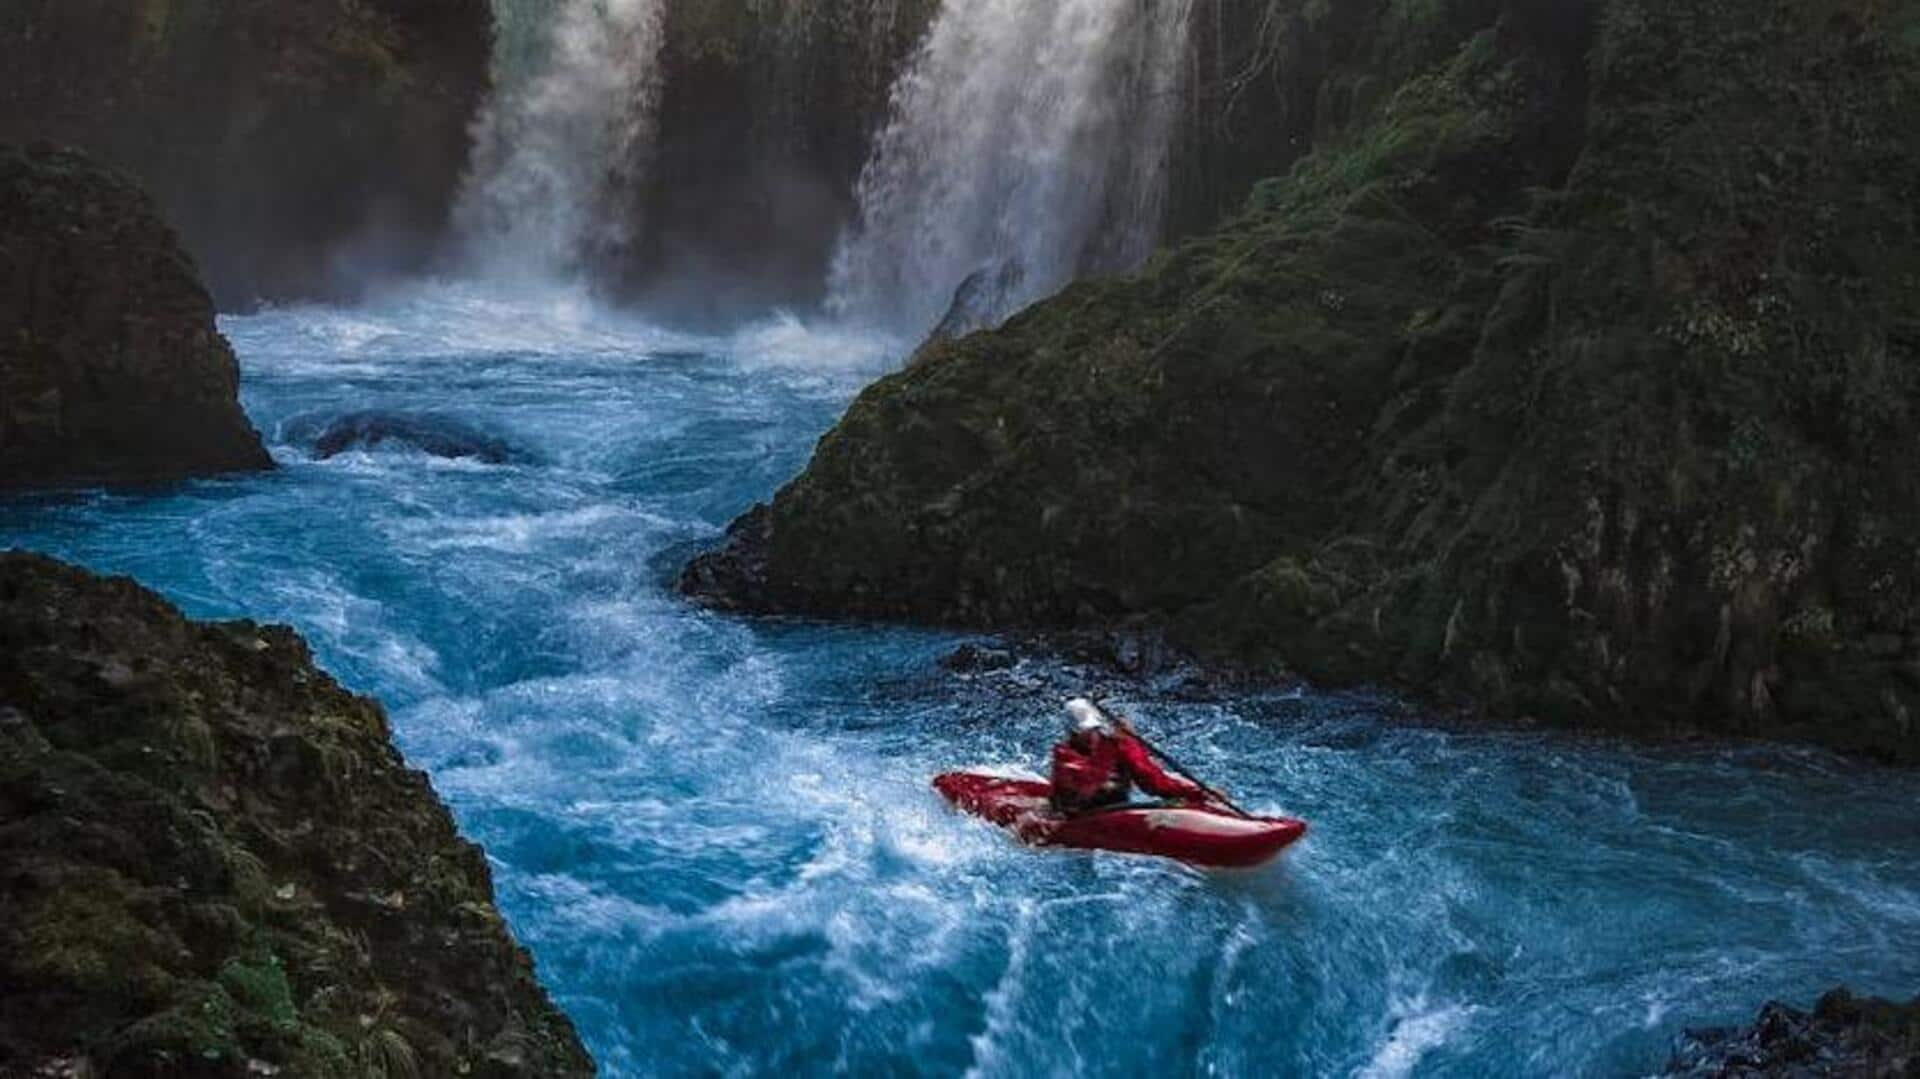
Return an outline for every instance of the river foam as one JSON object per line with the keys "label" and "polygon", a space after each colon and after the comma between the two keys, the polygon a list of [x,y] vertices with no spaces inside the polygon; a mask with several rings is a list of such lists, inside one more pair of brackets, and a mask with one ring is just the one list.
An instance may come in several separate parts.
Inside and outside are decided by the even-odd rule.
{"label": "river foam", "polygon": [[0,502],[0,544],[36,548],[154,584],[196,614],[284,620],[306,633],[327,668],[390,706],[399,740],[491,856],[504,911],[609,1076],[848,1072],[897,1074],[1466,1075],[1646,1073],[1682,1024],[1742,1019],[1767,997],[1804,1000],[1843,980],[1861,991],[1909,995],[1920,983],[1920,807],[1912,778],[1801,750],[1748,747],[1649,748],[1537,733],[1444,728],[1370,694],[1251,693],[1209,702],[1138,697],[1121,701],[1178,755],[1250,805],[1305,815],[1315,828],[1283,864],[1257,874],[1209,875],[1150,860],[1028,851],[937,804],[926,783],[937,770],[974,763],[1039,764],[1072,672],[1038,658],[1003,676],[959,678],[936,664],[956,638],[907,628],[740,621],[687,607],[666,586],[679,554],[788,479],[877,363],[868,342],[786,321],[719,338],[668,333],[565,296],[521,300],[442,286],[356,310],[284,309],[224,321],[243,363],[245,405],[264,432],[290,417],[372,408],[444,414],[529,451],[511,464],[449,467],[403,447],[375,446],[321,462],[283,443],[280,471],[135,494],[66,493]]}

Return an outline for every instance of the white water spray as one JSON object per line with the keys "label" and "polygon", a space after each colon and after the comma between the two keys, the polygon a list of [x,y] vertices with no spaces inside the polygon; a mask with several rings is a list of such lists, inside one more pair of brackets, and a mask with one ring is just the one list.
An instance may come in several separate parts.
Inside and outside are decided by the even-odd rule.
{"label": "white water spray", "polygon": [[948,0],[920,52],[893,90],[892,116],[859,183],[859,217],[835,256],[829,304],[838,315],[908,334],[923,333],[941,318],[963,283],[977,322],[993,323],[1083,274],[1131,267],[1150,253],[1164,212],[1170,134],[1179,105],[1190,0]]}
{"label": "white water spray", "polygon": [[644,179],[656,130],[666,0],[494,0],[498,32],[494,96],[476,125],[473,165],[454,215],[474,267],[489,276],[548,280],[574,277],[627,251],[639,236],[639,183]]}

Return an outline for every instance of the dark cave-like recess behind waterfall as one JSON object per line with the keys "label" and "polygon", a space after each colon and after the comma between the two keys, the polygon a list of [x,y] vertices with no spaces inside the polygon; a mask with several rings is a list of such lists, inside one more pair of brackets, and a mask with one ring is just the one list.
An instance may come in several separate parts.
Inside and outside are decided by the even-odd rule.
{"label": "dark cave-like recess behind waterfall", "polygon": [[[773,305],[808,306],[824,300],[833,251],[858,211],[857,183],[889,118],[895,87],[940,11],[936,0],[804,0],[773,6],[746,0],[654,0],[603,7],[504,0],[383,0],[341,6],[301,0],[266,6],[174,0],[138,5],[23,0],[0,15],[0,139],[71,143],[132,174],[158,198],[227,310],[266,300],[350,296],[394,275],[465,263],[454,209],[473,179],[469,154],[499,85],[537,64],[572,7],[634,12],[601,32],[600,50],[640,72],[652,95],[649,137],[630,143],[631,160],[595,163],[632,181],[599,209],[634,220],[633,240],[587,267],[599,287],[684,321],[724,322]],[[1176,233],[1203,227],[1239,201],[1256,178],[1284,170],[1320,119],[1296,102],[1329,61],[1318,39],[1293,34],[1262,5],[1221,0],[1169,0],[1188,24],[1170,158],[1171,182],[1159,224]]]}

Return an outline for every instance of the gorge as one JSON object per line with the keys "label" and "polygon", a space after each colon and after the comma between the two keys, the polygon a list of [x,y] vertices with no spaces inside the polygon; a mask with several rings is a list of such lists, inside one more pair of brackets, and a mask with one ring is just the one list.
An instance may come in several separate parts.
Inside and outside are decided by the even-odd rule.
{"label": "gorge", "polygon": [[[1910,479],[1920,5],[1865,0],[497,0],[280,6],[329,31],[282,76],[345,117],[366,69],[432,92],[379,121],[280,127],[290,107],[236,76],[221,129],[227,170],[124,150],[133,122],[105,125],[111,100],[182,78],[164,48],[233,50],[271,35],[220,3],[154,5],[120,40],[45,3],[0,16],[0,47],[108,57],[86,80],[5,71],[2,138],[54,136],[128,171],[179,224],[238,363],[237,402],[272,470],[227,469],[155,487],[80,469],[0,499],[0,544],[131,576],[192,617],[76,570],[9,561],[0,637],[56,640],[65,659],[0,664],[0,738],[147,775],[137,743],[92,745],[44,717],[116,700],[218,827],[268,869],[219,942],[145,985],[232,1002],[237,1025],[206,1045],[160,1039],[84,1043],[227,1053],[184,1073],[334,1057],[405,1074],[387,1030],[432,1062],[609,1074],[1730,1074],[1747,1062],[1897,1070],[1914,1059],[1908,999],[1920,984]],[[1158,742],[1249,807],[1313,823],[1290,860],[1257,875],[1205,875],[1169,862],[1032,852],[942,809],[927,779],[960,764],[1033,768],[1058,732],[1060,701],[1091,691],[1151,729]],[[374,790],[413,789],[390,740],[485,859],[445,849],[461,879],[351,882],[337,898],[313,888],[280,787],[267,700],[356,718]],[[464,979],[444,966],[331,980],[364,920],[418,944],[445,926],[504,974]],[[239,214],[381,160],[405,198],[355,190],[280,230],[195,224],[199,198]],[[137,612],[188,650],[160,653],[157,684],[58,610]],[[315,798],[313,821],[434,822],[437,805]],[[73,1048],[21,1036],[21,1010],[0,1010],[0,1074]],[[521,1017],[482,1048],[431,1033],[460,1008]],[[213,735],[154,686],[225,687]],[[158,935],[192,892],[73,892],[159,912]],[[66,835],[0,796],[0,842]],[[93,922],[43,918],[36,978]],[[34,205],[86,221],[79,181]],[[264,925],[286,975],[240,944]],[[103,245],[77,249],[89,270],[118,266]]]}

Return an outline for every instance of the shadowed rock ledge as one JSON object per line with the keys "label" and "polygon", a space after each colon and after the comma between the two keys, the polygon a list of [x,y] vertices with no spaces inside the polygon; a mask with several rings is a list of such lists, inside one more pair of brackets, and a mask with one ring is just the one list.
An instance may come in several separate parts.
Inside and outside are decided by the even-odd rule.
{"label": "shadowed rock ledge", "polygon": [[683,578],[689,593],[737,608],[1006,628],[1100,626],[1147,617],[1212,661],[1339,683],[1384,682],[1513,717],[1654,733],[1698,731],[1804,740],[1896,761],[1920,761],[1920,135],[1920,4],[1595,0],[1332,5],[1277,3],[1285,33],[1323,39],[1329,63],[1312,152],[1215,232],[1162,253],[1136,276],[1076,285],[991,332],[927,345],[904,370],[871,386],[820,444],[807,470]]}
{"label": "shadowed rock ledge", "polygon": [[132,182],[74,152],[41,146],[23,150],[0,145],[0,489],[60,484],[161,482],[218,472],[270,468],[272,463],[237,400],[239,373],[236,358],[215,326],[213,306],[190,260],[149,199]]}
{"label": "shadowed rock ledge", "polygon": [[1871,998],[1857,998],[1843,988],[1825,994],[1810,1013],[1777,1002],[1766,1004],[1753,1024],[1745,1027],[1688,1031],[1668,1065],[1665,1074],[1686,1079],[1777,1077],[1799,1079],[1828,1076],[1870,1077],[1874,1079],[1903,1079],[1920,1073],[1920,999],[1902,1004]]}
{"label": "shadowed rock ledge", "polygon": [[405,767],[377,703],[348,693],[315,667],[302,640],[286,627],[192,622],[129,579],[104,579],[36,555],[0,553],[0,911],[0,1076],[587,1076],[593,1069],[568,1020],[552,1006],[494,907],[488,864],[477,846],[463,840],[423,774]]}

